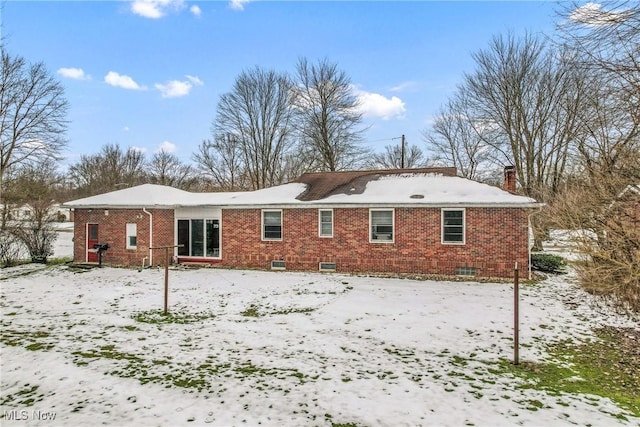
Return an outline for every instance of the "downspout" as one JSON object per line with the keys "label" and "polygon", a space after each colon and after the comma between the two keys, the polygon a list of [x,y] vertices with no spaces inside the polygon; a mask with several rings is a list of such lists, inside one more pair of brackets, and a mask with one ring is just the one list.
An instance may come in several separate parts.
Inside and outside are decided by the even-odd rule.
{"label": "downspout", "polygon": [[[541,212],[543,208],[544,204],[541,205],[543,206],[539,206],[536,211],[530,212],[528,216],[528,232],[534,233],[532,226],[532,222],[531,220],[532,216]],[[531,247],[528,241],[528,279],[532,281],[532,273],[531,252]],[[535,236],[534,234],[534,238],[535,240]]]}
{"label": "downspout", "polygon": [[145,214],[149,215],[149,267],[153,266],[153,259],[152,255],[153,253],[151,248],[153,247],[153,217],[152,213],[148,212],[144,206],[142,209]]}

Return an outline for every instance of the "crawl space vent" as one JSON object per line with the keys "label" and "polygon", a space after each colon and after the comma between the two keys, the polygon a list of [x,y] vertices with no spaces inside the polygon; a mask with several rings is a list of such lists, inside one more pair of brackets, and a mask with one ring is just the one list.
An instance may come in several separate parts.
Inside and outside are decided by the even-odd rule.
{"label": "crawl space vent", "polygon": [[455,274],[458,276],[475,276],[476,274],[476,268],[472,267],[468,267],[464,266],[466,267],[456,267]]}
{"label": "crawl space vent", "polygon": [[326,271],[324,272],[336,271],[336,263],[334,262],[320,262],[319,265],[319,271]]}
{"label": "crawl space vent", "polygon": [[272,260],[271,263],[271,270],[284,270],[286,269],[286,265],[285,261],[279,260]]}

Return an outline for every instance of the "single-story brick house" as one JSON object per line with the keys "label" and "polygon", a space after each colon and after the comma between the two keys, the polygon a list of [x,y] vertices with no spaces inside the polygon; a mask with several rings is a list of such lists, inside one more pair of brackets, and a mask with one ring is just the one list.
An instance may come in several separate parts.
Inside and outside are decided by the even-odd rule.
{"label": "single-story brick house", "polygon": [[173,260],[182,263],[209,263],[223,267],[317,271],[451,275],[466,275],[482,277],[511,277],[515,261],[523,271],[529,266],[529,215],[542,205],[532,199],[514,194],[515,184],[511,169],[505,171],[505,182],[513,187],[510,191],[456,176],[454,167],[412,169],[308,173],[289,183],[256,191],[228,193],[192,193],[169,187],[147,184],[69,202],[64,205],[74,209],[74,261],[79,262],[97,262],[97,256],[92,250],[94,243],[108,243],[109,249],[103,253],[103,264],[124,266],[158,265],[164,263],[164,251],[150,248],[172,245],[184,245],[173,250]]}

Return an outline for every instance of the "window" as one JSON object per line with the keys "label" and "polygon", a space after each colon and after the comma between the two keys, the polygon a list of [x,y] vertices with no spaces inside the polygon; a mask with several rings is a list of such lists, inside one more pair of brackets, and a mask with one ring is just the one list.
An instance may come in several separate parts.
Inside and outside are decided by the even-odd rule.
{"label": "window", "polygon": [[191,219],[191,249],[190,256],[204,256],[204,219]]}
{"label": "window", "polygon": [[370,212],[370,241],[372,242],[393,243],[394,239],[394,213],[393,209],[389,210],[372,210]]}
{"label": "window", "polygon": [[220,224],[218,219],[179,219],[177,222],[177,243],[183,246],[178,248],[178,256],[186,256],[216,258],[220,258]]}
{"label": "window", "polygon": [[96,241],[97,244],[98,236],[98,224],[88,224],[88,232],[89,236],[87,240]]}
{"label": "window", "polygon": [[333,237],[333,210],[330,209],[326,210],[319,210],[319,237]]}
{"label": "window", "polygon": [[137,247],[137,224],[135,223],[127,223],[126,226],[126,249],[136,249]]}
{"label": "window", "polygon": [[190,252],[190,220],[178,220],[177,233],[177,244],[182,246],[178,248],[178,256],[189,256]]}
{"label": "window", "polygon": [[206,224],[205,257],[220,257],[220,233],[219,220],[206,220]]}
{"label": "window", "polygon": [[442,209],[442,244],[465,244],[465,211],[462,209],[456,209],[454,210]]}
{"label": "window", "polygon": [[262,240],[282,240],[282,210],[263,210],[262,213]]}

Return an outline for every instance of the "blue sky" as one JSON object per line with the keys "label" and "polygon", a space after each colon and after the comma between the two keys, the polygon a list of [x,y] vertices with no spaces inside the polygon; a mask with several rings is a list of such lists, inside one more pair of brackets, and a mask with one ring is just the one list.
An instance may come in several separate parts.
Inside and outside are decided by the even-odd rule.
{"label": "blue sky", "polygon": [[346,2],[334,1],[191,1],[183,0],[111,1],[11,1],[3,2],[1,30],[8,50],[32,62],[42,61],[63,85],[70,103],[67,163],[76,162],[81,154],[93,154],[109,143],[142,149],[149,155],[163,147],[187,162],[202,140],[212,137],[210,130],[220,95],[231,90],[233,82],[240,72],[255,66],[293,73],[298,58],[305,57],[311,62],[326,58],[335,63],[350,76],[363,105],[366,144],[377,151],[400,141],[394,139],[405,133],[408,143],[425,147],[421,133],[461,81],[464,72],[473,72],[472,53],[486,47],[492,36],[510,31],[519,34],[527,31],[551,34],[558,19],[555,15],[557,3],[540,1],[464,2],[407,1],[399,2],[365,1]]}

